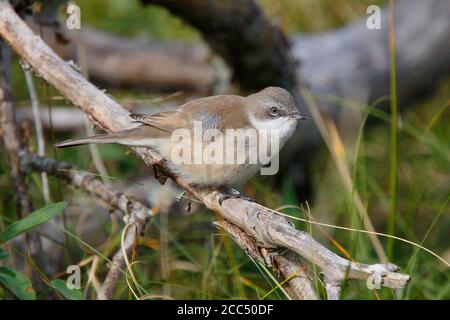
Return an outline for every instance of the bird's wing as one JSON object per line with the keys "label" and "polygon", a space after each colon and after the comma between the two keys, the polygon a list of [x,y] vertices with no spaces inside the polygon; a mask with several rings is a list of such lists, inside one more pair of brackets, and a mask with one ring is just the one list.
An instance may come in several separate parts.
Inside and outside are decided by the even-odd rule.
{"label": "bird's wing", "polygon": [[180,113],[176,110],[172,111],[167,111],[149,115],[139,114],[129,114],[130,118],[137,122],[154,127],[155,128],[166,132],[171,133],[178,128],[183,128],[187,127],[188,122],[177,114]]}
{"label": "bird's wing", "polygon": [[203,139],[204,142],[211,142],[216,135],[217,135],[219,131],[220,133],[222,128],[221,123],[221,113],[203,112],[198,115],[198,121],[200,121],[202,125],[202,129]]}
{"label": "bird's wing", "polygon": [[156,114],[149,115],[135,114],[130,114],[130,118],[137,122],[147,125],[165,132],[170,133],[179,128],[187,128],[188,130],[192,130],[196,127],[194,121],[198,121],[202,125],[197,128],[202,128],[203,141],[207,142],[211,141],[212,137],[218,132],[214,130],[221,130],[221,126],[220,115],[217,113],[203,111],[198,113],[193,117],[188,116],[176,111],[171,111],[167,112],[163,112]]}
{"label": "bird's wing", "polygon": [[[179,128],[185,128],[189,130],[193,130],[196,122],[201,122],[204,141],[209,141],[214,134],[214,130],[224,131],[224,120],[233,117],[238,117],[244,98],[238,96],[228,95],[216,96],[200,98],[186,103],[174,110],[148,115],[136,114],[129,114],[133,120],[170,133]],[[232,121],[231,128],[233,123]]]}

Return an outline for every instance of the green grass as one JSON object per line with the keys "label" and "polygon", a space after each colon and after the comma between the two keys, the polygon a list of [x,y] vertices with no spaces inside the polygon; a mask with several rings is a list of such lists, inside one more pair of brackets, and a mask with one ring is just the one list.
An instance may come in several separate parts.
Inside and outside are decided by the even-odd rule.
{"label": "green grass", "polygon": [[[394,15],[395,9],[393,0],[389,0],[389,40],[390,62],[390,111],[391,115],[390,140],[390,190],[389,194],[390,198],[390,204],[388,222],[388,232],[390,235],[394,235],[396,230],[397,202],[398,180],[398,114],[397,89],[397,77],[395,31],[395,22]],[[389,239],[387,246],[387,252],[388,258],[392,261],[394,253],[394,243],[393,239]]]}

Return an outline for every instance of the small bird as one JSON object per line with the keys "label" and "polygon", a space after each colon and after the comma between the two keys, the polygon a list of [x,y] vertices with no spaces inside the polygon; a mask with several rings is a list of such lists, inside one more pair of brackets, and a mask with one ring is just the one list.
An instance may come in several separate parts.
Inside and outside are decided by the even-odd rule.
{"label": "small bird", "polygon": [[[296,129],[297,120],[309,119],[300,113],[291,94],[285,89],[278,87],[268,87],[259,92],[245,97],[234,95],[220,95],[201,98],[188,102],[173,110],[148,115],[130,114],[130,119],[141,124],[140,126],[118,132],[65,141],[55,144],[59,148],[94,143],[116,143],[132,147],[147,147],[159,153],[168,161],[167,165],[172,172],[194,186],[220,188],[226,195],[220,202],[228,198],[247,198],[237,190],[263,166],[269,164]],[[229,144],[220,139],[227,138],[230,131],[236,133],[237,138],[244,133],[243,143],[235,143]],[[180,150],[180,130],[188,136],[175,160],[174,149]],[[251,161],[257,152],[270,154],[270,159],[262,160]],[[233,156],[226,161],[219,157],[213,157],[229,152],[231,147]],[[205,150],[210,150],[214,161],[201,161],[205,156]],[[265,140],[267,145],[263,146],[262,132],[269,132]],[[238,161],[236,155],[243,154],[243,161]],[[180,157],[191,161],[180,161]],[[251,135],[252,130],[257,135]],[[275,144],[275,136],[278,140]]]}

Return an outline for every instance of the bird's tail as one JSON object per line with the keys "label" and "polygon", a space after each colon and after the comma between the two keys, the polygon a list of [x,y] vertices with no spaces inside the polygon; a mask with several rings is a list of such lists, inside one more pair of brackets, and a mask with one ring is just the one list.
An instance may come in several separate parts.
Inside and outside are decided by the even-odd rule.
{"label": "bird's tail", "polygon": [[102,134],[83,138],[66,140],[55,144],[55,147],[59,148],[63,148],[81,145],[88,144],[120,143],[133,131],[137,128],[132,128],[134,129],[125,130],[114,133]]}

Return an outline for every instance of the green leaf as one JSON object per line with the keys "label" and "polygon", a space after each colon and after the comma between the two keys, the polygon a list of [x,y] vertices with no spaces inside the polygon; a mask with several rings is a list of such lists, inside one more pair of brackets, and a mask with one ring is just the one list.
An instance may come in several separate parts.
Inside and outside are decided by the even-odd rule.
{"label": "green leaf", "polygon": [[66,298],[69,300],[83,300],[84,298],[83,294],[80,290],[76,289],[68,289],[66,281],[60,279],[56,279],[51,281],[52,286],[60,293]]}
{"label": "green leaf", "polygon": [[30,279],[24,274],[13,269],[6,267],[0,267],[0,283],[9,290],[15,295],[19,298],[23,300],[36,300],[36,294],[32,286]]}
{"label": "green leaf", "polygon": [[23,219],[19,221],[15,222],[7,227],[0,235],[0,242],[4,242],[9,240],[39,225],[53,218],[58,214],[62,212],[67,206],[67,202],[59,202],[50,204],[38,210],[33,212]]}
{"label": "green leaf", "polygon": [[9,253],[0,248],[0,260],[7,258],[9,255]]}

